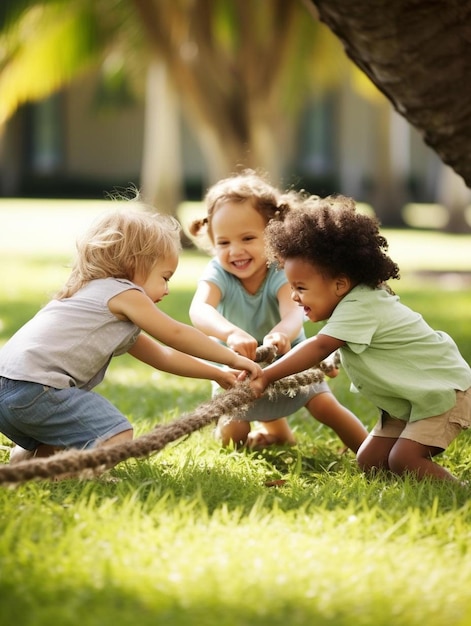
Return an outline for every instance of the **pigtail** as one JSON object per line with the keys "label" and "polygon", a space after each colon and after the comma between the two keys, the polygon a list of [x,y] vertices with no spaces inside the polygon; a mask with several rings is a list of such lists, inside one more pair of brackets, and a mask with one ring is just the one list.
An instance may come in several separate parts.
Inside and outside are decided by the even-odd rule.
{"label": "pigtail", "polygon": [[276,208],[276,211],[274,212],[273,219],[280,221],[284,221],[285,218],[287,214],[290,210],[290,206],[287,203],[283,202],[279,202]]}
{"label": "pigtail", "polygon": [[201,219],[197,219],[191,222],[188,228],[190,234],[195,237],[199,237],[207,234],[208,222],[208,218],[206,217]]}
{"label": "pigtail", "polygon": [[201,250],[211,255],[214,254],[214,249],[210,234],[210,217],[207,216],[203,218],[193,220],[188,227],[188,232],[192,239],[195,246]]}
{"label": "pigtail", "polygon": [[293,191],[289,191],[280,195],[277,202],[276,209],[273,215],[273,219],[277,221],[283,222],[286,218],[289,213],[299,204],[299,193]]}

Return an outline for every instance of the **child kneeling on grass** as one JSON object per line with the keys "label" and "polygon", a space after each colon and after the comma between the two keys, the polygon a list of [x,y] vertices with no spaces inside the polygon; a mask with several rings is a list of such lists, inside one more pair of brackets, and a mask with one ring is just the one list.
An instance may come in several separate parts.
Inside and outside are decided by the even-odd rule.
{"label": "child kneeling on grass", "polygon": [[10,462],[17,462],[35,456],[48,456],[63,448],[89,448],[99,445],[113,445],[133,438],[132,426],[125,416],[105,398],[91,391],[103,378],[111,358],[126,352],[156,369],[182,376],[214,380],[226,389],[236,382],[237,372],[224,370],[206,361],[222,363],[238,370],[247,370],[254,378],[261,374],[261,368],[252,361],[215,342],[193,327],[175,321],[156,306],[169,292],[168,283],[177,268],[180,246],[180,226],[174,218],[149,213],[149,208],[134,199],[124,210],[106,213],[95,222],[77,245],[78,255],[67,282],[60,292],[10,339],[0,351],[0,431],[17,444],[10,457]]}
{"label": "child kneeling on grass", "polygon": [[307,197],[297,209],[280,211],[279,217],[271,220],[266,229],[267,256],[283,266],[292,290],[292,296],[312,322],[327,322],[317,335],[306,340],[264,370],[261,378],[251,384],[255,392],[261,394],[269,383],[317,365],[335,351],[339,349],[342,364],[354,387],[376,405],[380,412],[380,420],[358,451],[357,458],[360,467],[366,472],[384,469],[399,475],[409,472],[420,478],[431,477],[448,480],[457,480],[445,469],[431,460],[449,445],[463,429],[469,428],[471,421],[471,369],[460,353],[455,343],[446,333],[433,330],[418,313],[403,305],[383,282],[399,276],[399,268],[386,253],[388,243],[380,233],[378,221],[374,218],[357,213],[353,200],[340,196],[325,198]]}

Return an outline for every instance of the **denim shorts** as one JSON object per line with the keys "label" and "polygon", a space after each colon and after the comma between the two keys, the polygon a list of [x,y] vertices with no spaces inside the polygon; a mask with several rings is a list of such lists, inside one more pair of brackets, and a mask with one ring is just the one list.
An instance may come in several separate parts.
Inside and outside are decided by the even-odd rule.
{"label": "denim shorts", "polygon": [[28,450],[34,450],[40,444],[46,444],[63,448],[75,448],[82,449],[91,448],[101,442],[133,427],[124,415],[105,398],[94,392],[72,387],[57,389],[33,382],[17,381],[0,377],[0,431],[15,443]]}

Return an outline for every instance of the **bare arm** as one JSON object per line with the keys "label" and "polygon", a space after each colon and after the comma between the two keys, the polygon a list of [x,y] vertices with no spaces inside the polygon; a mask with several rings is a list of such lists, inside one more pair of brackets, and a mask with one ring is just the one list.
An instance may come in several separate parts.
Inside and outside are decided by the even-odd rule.
{"label": "bare arm", "polygon": [[290,375],[304,371],[310,368],[318,366],[320,362],[326,358],[346,343],[330,336],[319,334],[304,341],[274,363],[265,368],[261,378],[251,384],[251,386],[256,393],[261,393],[265,390],[266,386],[275,381]]}
{"label": "bare arm", "polygon": [[291,289],[289,284],[284,284],[279,290],[277,295],[278,299],[280,316],[280,321],[265,337],[263,341],[264,345],[273,345],[277,347],[278,354],[283,355],[291,349],[291,343],[298,335],[302,327],[303,321],[303,309],[293,301],[291,297]]}
{"label": "bare arm", "polygon": [[128,353],[134,357],[156,369],[181,376],[214,380],[223,388],[228,388],[237,382],[236,374],[230,371],[224,370],[211,364],[154,341],[151,337],[141,334]]}
{"label": "bare arm", "polygon": [[211,282],[201,281],[198,286],[190,306],[190,318],[195,327],[208,335],[216,338],[224,342],[234,351],[254,361],[258,343],[256,339],[242,329],[233,324],[217,311],[217,307],[221,299],[221,293],[218,287]]}
{"label": "bare arm", "polygon": [[239,370],[246,370],[255,378],[261,375],[261,368],[252,361],[237,354],[216,342],[197,329],[185,324],[178,322],[157,308],[151,300],[143,293],[135,289],[130,289],[112,298],[109,302],[110,311],[121,319],[127,319],[156,339],[181,353],[224,364]]}

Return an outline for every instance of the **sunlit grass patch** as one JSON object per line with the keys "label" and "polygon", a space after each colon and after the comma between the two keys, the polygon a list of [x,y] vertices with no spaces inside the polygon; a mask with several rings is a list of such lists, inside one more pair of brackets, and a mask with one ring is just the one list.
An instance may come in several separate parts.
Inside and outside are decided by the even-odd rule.
{"label": "sunlit grass patch", "polygon": [[[126,476],[125,468],[114,473],[123,480],[117,483],[87,483],[74,486],[32,484],[5,495],[0,504],[6,515],[0,525],[0,564],[6,576],[3,590],[9,594],[2,615],[12,618],[20,605],[24,624],[43,624],[54,615],[60,624],[98,624],[104,619],[130,625],[133,616],[142,625],[170,620],[172,624],[332,624],[391,624],[393,620],[410,625],[428,623],[438,626],[453,618],[455,624],[471,616],[465,588],[470,574],[468,531],[471,515],[469,503],[441,504],[448,499],[452,489],[379,478],[369,482],[354,472],[345,477],[321,475],[317,485],[310,487],[295,483],[276,490],[263,488],[264,463],[247,462],[242,455],[213,458],[213,464],[190,453],[190,460],[141,463],[140,472]],[[202,473],[214,471],[207,487]]]}

